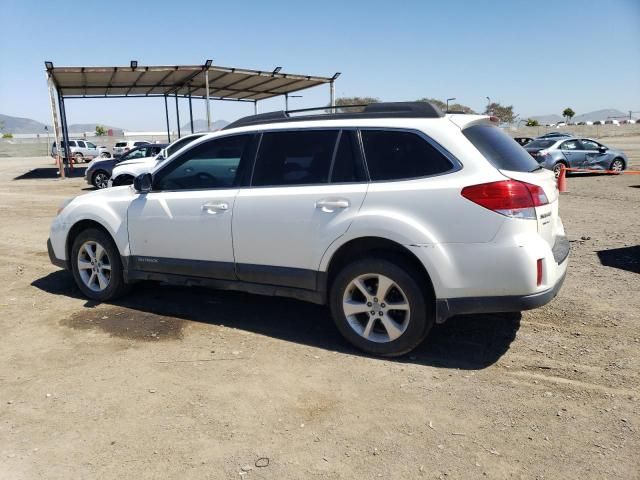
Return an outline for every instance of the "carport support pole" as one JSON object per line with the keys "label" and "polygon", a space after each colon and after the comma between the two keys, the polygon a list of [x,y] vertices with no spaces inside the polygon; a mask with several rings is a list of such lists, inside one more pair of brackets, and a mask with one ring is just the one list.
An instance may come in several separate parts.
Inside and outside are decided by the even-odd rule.
{"label": "carport support pole", "polygon": [[180,118],[178,104],[178,96],[176,91],[175,96],[175,102],[176,112],[177,126],[178,140],[181,136],[180,125]]}
{"label": "carport support pole", "polygon": [[164,95],[165,111],[166,120],[167,136],[167,143],[171,143],[170,131],[170,127],[168,111],[167,95]]}
{"label": "carport support pole", "polygon": [[330,81],[330,99],[331,113],[335,113],[335,89],[334,80]]}
{"label": "carport support pole", "polygon": [[60,149],[61,145],[60,140],[60,129],[59,125],[54,92],[53,82],[50,76],[48,74],[48,82],[52,115],[53,126],[54,132],[54,136],[56,147],[56,161],[59,171],[60,178],[65,178],[65,174],[63,162],[60,153]]}
{"label": "carport support pole", "polygon": [[190,124],[190,129],[192,134],[194,133],[193,120],[192,104],[192,100],[191,93],[189,93],[189,104]]}
{"label": "carport support pole", "polygon": [[211,121],[210,108],[209,85],[209,75],[208,66],[205,72],[205,79],[206,101],[206,113],[207,127],[207,131],[211,131]]}
{"label": "carport support pole", "polygon": [[64,168],[67,169],[69,165],[71,171],[73,170],[71,157],[70,153],[69,142],[68,128],[63,94],[58,89],[58,99],[61,117],[63,139],[64,145],[64,152],[63,163],[65,158],[67,159],[67,163]]}
{"label": "carport support pole", "polygon": [[254,114],[256,114],[257,116],[258,113],[257,100],[254,100]]}
{"label": "carport support pole", "polygon": [[288,93],[285,93],[285,112],[289,110],[288,101]]}

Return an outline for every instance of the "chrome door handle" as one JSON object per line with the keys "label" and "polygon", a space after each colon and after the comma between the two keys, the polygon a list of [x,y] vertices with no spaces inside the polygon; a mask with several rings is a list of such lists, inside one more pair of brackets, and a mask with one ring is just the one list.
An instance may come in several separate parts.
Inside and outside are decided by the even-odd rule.
{"label": "chrome door handle", "polygon": [[202,205],[202,210],[212,214],[215,214],[219,212],[223,213],[229,209],[229,204],[225,202],[208,202]]}
{"label": "chrome door handle", "polygon": [[344,209],[350,207],[350,202],[345,199],[324,199],[316,202],[315,204],[315,208],[318,208],[327,213],[331,213],[338,209]]}

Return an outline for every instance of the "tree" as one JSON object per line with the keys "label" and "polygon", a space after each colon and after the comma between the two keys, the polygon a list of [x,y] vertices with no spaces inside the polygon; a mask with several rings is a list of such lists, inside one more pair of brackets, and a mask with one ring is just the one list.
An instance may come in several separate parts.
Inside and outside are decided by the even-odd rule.
{"label": "tree", "polygon": [[[337,98],[335,103],[337,107],[352,105],[366,105],[374,103],[378,103],[381,101],[377,98],[373,97],[341,97]],[[336,111],[346,113],[362,112],[364,107],[355,107],[351,108],[336,108]]]}
{"label": "tree", "polygon": [[103,136],[107,134],[107,130],[104,126],[98,125],[96,125],[95,130],[95,135],[98,136]]}
{"label": "tree", "polygon": [[495,116],[499,119],[501,123],[513,123],[514,119],[513,105],[504,106],[496,102],[491,102],[487,107],[484,114],[489,115]]}
{"label": "tree", "polygon": [[569,107],[568,107],[564,109],[563,114],[567,122],[567,123],[575,116],[575,112]]}
{"label": "tree", "polygon": [[2,133],[2,138],[5,139],[9,139],[13,138],[13,137],[12,133],[4,133],[3,135]]}
{"label": "tree", "polygon": [[[421,98],[415,101],[422,102],[427,102],[432,104],[437,107],[443,112],[447,112],[447,107],[446,102],[433,98],[428,98],[424,97],[426,98]],[[475,114],[476,112],[471,108],[462,104],[456,103],[449,105],[449,111],[454,112],[462,112],[466,114]]]}
{"label": "tree", "polygon": [[527,118],[526,126],[532,127],[539,126],[539,124],[538,120],[533,119],[529,118],[528,120]]}

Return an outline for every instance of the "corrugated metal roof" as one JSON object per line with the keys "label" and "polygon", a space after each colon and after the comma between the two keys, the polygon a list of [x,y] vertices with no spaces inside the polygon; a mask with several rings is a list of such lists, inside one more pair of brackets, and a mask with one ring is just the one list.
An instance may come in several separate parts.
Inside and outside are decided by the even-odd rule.
{"label": "corrugated metal roof", "polygon": [[211,99],[247,101],[257,101],[329,83],[335,78],[282,73],[216,66],[194,65],[188,66],[57,67],[53,66],[47,70],[55,85],[64,97],[160,96],[169,95],[188,96],[206,98],[205,71],[209,76],[209,94]]}

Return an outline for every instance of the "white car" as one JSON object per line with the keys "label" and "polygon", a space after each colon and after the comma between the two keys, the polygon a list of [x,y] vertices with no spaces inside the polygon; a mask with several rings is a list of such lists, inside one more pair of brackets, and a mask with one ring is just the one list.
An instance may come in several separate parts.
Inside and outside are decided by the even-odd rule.
{"label": "white car", "polygon": [[117,157],[122,155],[132,149],[136,147],[142,146],[151,143],[147,141],[135,141],[129,140],[131,141],[124,141],[116,142],[113,149],[113,155]]}
{"label": "white car", "polygon": [[133,183],[134,178],[140,174],[148,172],[152,170],[161,162],[168,158],[190,142],[205,135],[205,133],[197,133],[182,137],[164,148],[162,152],[155,156],[122,161],[115,166],[108,181],[108,187],[116,186],[129,185]]}
{"label": "white car", "polygon": [[419,345],[434,325],[458,314],[519,311],[539,307],[554,298],[563,283],[568,263],[569,245],[558,212],[558,192],[553,174],[544,168],[484,115],[444,114],[428,103],[384,103],[368,106],[362,112],[290,117],[283,112],[248,117],[194,141],[150,172],[136,177],[133,187],[117,187],[79,196],[64,204],[51,226],[48,248],[52,263],[70,270],[81,292],[89,298],[107,302],[126,292],[130,284],[142,280],[240,290],[257,294],[285,296],[328,305],[335,323],[348,342],[367,352],[385,356],[402,355]]}

